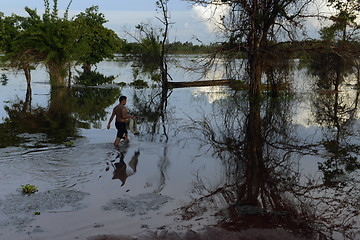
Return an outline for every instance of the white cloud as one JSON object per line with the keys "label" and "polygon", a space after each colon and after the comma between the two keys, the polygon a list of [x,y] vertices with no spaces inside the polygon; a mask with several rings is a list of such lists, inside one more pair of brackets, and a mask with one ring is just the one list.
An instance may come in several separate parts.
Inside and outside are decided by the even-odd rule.
{"label": "white cloud", "polygon": [[223,4],[219,5],[206,5],[208,6],[195,5],[192,10],[195,14],[196,18],[205,23],[207,27],[208,32],[213,33],[219,31],[222,20],[221,20],[223,16],[227,15],[229,8],[227,5]]}
{"label": "white cloud", "polygon": [[[208,32],[206,24],[203,20],[199,21],[199,17],[193,16],[192,12],[188,11],[171,11],[170,13],[171,15],[170,22],[172,22],[169,32],[169,41],[180,41],[182,42],[191,41],[196,43],[195,39],[197,38],[205,43],[209,43],[216,39],[214,35]],[[150,22],[153,26],[157,26],[161,27],[161,23],[154,16],[158,16],[155,11],[103,11],[108,21],[105,25],[107,27],[114,30],[121,38],[126,38],[130,41],[134,41],[131,37],[127,36],[126,32],[130,33],[135,30],[135,26],[143,22]]]}
{"label": "white cloud", "polygon": [[[201,17],[193,10],[188,9],[181,11],[170,11],[171,17],[170,22],[175,23],[171,25],[169,39],[171,41],[179,41],[184,42],[189,41],[197,43],[196,39],[200,39],[203,43],[209,43],[215,41],[217,38],[207,27],[209,23],[204,20],[205,16]],[[158,15],[155,10],[150,11],[133,11],[117,10],[111,10],[101,11],[105,16],[108,21],[105,26],[115,31],[119,37],[128,39],[129,41],[133,41],[133,38],[129,37],[126,33],[134,33],[135,29],[135,26],[143,22],[147,23],[150,22],[155,26],[161,26],[161,23],[154,17]],[[70,9],[69,16],[71,18],[82,12],[79,10],[74,10]],[[19,10],[19,12],[14,12],[23,16],[27,16],[27,13],[23,10]],[[38,14],[42,15],[45,10],[38,8]],[[63,16],[64,10],[59,10],[59,16]],[[10,10],[9,13],[5,13],[5,15],[11,15]]]}
{"label": "white cloud", "polygon": [[[230,10],[229,6],[225,4],[214,5],[209,3],[207,6],[198,5],[194,5],[192,9],[193,17],[199,21],[206,25],[206,30],[209,34],[216,35],[221,32],[222,26],[222,17],[227,16]],[[312,17],[314,18],[309,18],[305,21],[305,25],[308,33],[310,37],[315,38],[319,36],[318,32],[320,28],[324,26],[329,25],[330,21],[325,18],[320,18]],[[309,7],[307,14],[312,15],[329,16],[334,13],[334,9],[327,6],[323,1],[319,0],[315,0]]]}

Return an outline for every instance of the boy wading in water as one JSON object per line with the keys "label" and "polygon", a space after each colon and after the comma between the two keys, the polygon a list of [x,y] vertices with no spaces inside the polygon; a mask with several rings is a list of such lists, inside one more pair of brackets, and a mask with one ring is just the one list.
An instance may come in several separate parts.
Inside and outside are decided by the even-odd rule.
{"label": "boy wading in water", "polygon": [[122,96],[118,99],[120,103],[116,106],[114,108],[111,116],[108,123],[107,128],[108,129],[110,129],[110,124],[115,116],[116,116],[115,127],[116,125],[117,130],[118,130],[116,139],[114,143],[115,147],[119,145],[121,139],[124,139],[127,144],[129,141],[128,137],[128,133],[126,129],[126,119],[130,118],[135,119],[133,116],[127,115],[127,110],[125,106],[126,104],[127,97],[126,96]]}

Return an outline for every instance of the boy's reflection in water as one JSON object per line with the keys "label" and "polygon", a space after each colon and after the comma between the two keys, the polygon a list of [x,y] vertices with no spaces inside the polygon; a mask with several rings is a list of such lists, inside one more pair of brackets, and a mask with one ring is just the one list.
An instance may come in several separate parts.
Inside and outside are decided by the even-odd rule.
{"label": "boy's reflection in water", "polygon": [[112,179],[120,179],[120,180],[122,183],[121,187],[122,186],[124,185],[127,178],[127,177],[132,175],[136,172],[136,168],[138,163],[138,158],[140,154],[140,151],[136,151],[134,154],[134,155],[129,163],[129,165],[132,170],[133,171],[125,171],[127,170],[127,166],[125,162],[124,161],[126,151],[121,151],[119,155],[115,158],[120,158],[119,162],[116,163],[112,165],[114,168],[113,176]]}

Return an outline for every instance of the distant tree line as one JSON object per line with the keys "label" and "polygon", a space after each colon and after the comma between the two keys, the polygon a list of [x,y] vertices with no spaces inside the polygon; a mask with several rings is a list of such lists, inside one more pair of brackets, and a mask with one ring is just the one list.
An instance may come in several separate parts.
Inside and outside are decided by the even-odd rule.
{"label": "distant tree line", "polygon": [[[208,54],[210,53],[216,48],[217,44],[213,43],[207,45],[203,44],[197,45],[199,44],[194,44],[191,42],[187,41],[183,43],[179,41],[174,41],[176,42],[169,42],[165,44],[167,46],[168,54]],[[120,53],[125,54],[136,54],[139,49],[141,49],[141,47],[142,43],[136,42],[123,42],[122,48]]]}
{"label": "distant tree line", "polygon": [[175,42],[171,43],[169,43],[169,47],[168,47],[170,55],[171,54],[207,54],[212,52],[215,48],[217,44],[211,44],[207,45],[201,44],[199,45],[191,43],[193,42],[188,42],[182,43],[178,41]]}

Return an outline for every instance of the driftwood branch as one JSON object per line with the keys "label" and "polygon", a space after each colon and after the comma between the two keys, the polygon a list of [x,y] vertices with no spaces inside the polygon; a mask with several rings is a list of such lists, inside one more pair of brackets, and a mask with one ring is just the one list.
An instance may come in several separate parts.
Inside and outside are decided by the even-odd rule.
{"label": "driftwood branch", "polygon": [[[241,89],[249,89],[249,84],[245,83],[244,82],[230,79],[224,79],[220,80],[208,80],[202,81],[182,82],[169,82],[169,85],[173,88],[179,88],[194,87],[215,86],[228,86],[232,88]],[[270,88],[269,84],[262,84],[260,88],[265,89]],[[279,89],[286,89],[289,85],[285,83],[281,85]]]}

